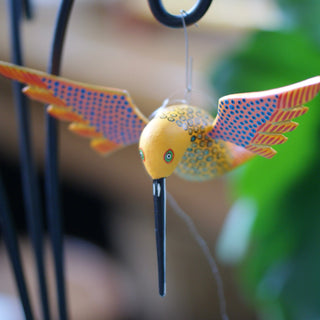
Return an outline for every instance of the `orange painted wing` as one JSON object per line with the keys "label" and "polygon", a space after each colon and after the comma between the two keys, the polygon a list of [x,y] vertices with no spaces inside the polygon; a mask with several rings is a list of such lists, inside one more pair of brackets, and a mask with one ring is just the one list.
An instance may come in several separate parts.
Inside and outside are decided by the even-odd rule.
{"label": "orange painted wing", "polygon": [[239,94],[234,94],[223,97],[219,100],[218,114],[213,124],[213,129],[209,133],[210,137],[227,141],[267,158],[273,157],[277,152],[269,146],[283,143],[288,139],[281,134],[294,130],[299,125],[291,120],[302,115],[307,112],[308,108],[302,105],[311,100],[316,96],[320,89],[320,76],[318,76],[295,84],[275,89],[265,91]]}
{"label": "orange painted wing", "polygon": [[4,76],[28,85],[23,91],[27,95],[33,99],[50,105],[47,110],[53,116],[61,120],[72,121],[68,129],[82,136],[92,138],[91,145],[95,150],[103,154],[107,153],[123,146],[138,142],[140,135],[148,120],[133,103],[130,96],[127,91],[119,89],[89,85],[69,80],[41,72],[0,61],[0,73]]}

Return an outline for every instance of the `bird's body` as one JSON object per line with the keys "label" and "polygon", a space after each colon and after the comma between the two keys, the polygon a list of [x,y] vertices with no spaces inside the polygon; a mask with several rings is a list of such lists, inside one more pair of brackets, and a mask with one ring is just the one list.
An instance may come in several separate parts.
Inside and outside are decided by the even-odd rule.
{"label": "bird's body", "polygon": [[239,156],[243,160],[253,157],[254,154],[242,148],[221,139],[213,139],[208,134],[212,129],[212,124],[214,119],[206,110],[188,105],[182,104],[167,107],[159,110],[156,114],[154,118],[163,122],[164,126],[174,125],[180,129],[176,133],[171,139],[175,139],[176,135],[180,135],[184,137],[187,142],[187,148],[185,149],[185,144],[177,145],[177,148],[182,148],[183,155],[174,172],[181,177],[187,180],[196,181],[202,181],[211,179],[223,174],[233,169],[238,163]]}
{"label": "bird's body", "polygon": [[289,86],[264,91],[229,95],[220,98],[215,119],[207,112],[199,107],[183,104],[168,106],[157,110],[154,117],[149,121],[134,104],[127,91],[108,87],[95,86],[81,83],[0,61],[0,74],[28,85],[23,91],[29,97],[49,105],[47,111],[56,118],[72,122],[68,128],[77,134],[90,138],[92,147],[101,154],[106,154],[128,145],[139,142],[140,156],[148,173],[153,180],[153,191],[155,212],[159,281],[159,294],[165,296],[165,179],[174,172],[183,178],[196,181],[207,180],[230,171],[256,154],[266,158],[271,158],[277,153],[271,146],[286,142],[287,138],[283,134],[293,130],[299,125],[291,120],[304,114],[309,109],[302,105],[313,99],[320,90],[320,75]]}

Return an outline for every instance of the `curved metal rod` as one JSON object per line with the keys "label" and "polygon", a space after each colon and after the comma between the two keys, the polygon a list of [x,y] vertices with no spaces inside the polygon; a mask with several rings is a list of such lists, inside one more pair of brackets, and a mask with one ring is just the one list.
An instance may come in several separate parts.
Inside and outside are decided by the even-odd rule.
{"label": "curved metal rod", "polygon": [[[176,28],[182,28],[183,24],[181,19],[181,15],[173,15],[167,12],[163,5],[161,0],[148,0],[149,6],[151,11],[156,19],[161,23],[169,27]],[[200,20],[209,8],[213,0],[198,0],[196,4],[188,11],[186,13],[184,17],[185,19],[185,23],[187,26],[195,23]]]}
{"label": "curved metal rod", "polygon": [[[49,229],[53,252],[55,269],[57,297],[59,308],[59,320],[67,320],[68,318],[64,272],[64,259],[63,240],[62,219],[60,207],[58,164],[58,148],[57,121],[46,113],[46,143],[45,178],[46,200],[46,205]],[[62,0],[57,17],[54,34],[48,69],[48,73],[58,75],[60,71],[62,51],[66,31],[74,0]]]}
{"label": "curved metal rod", "polygon": [[27,286],[25,280],[26,279],[24,274],[19,246],[16,232],[11,211],[7,202],[7,197],[0,175],[0,228],[3,234],[3,239],[6,246],[12,267],[19,293],[21,302],[26,320],[34,320],[33,312],[31,306]]}
{"label": "curved metal rod", "polygon": [[[28,231],[30,236],[35,258],[37,271],[37,277],[39,288],[39,294],[41,298],[42,314],[44,320],[50,320],[50,316],[44,259],[43,230],[43,224],[40,195],[40,190],[35,168],[30,135],[30,127],[29,106],[27,98],[22,93],[22,85],[13,81],[14,98],[18,127],[22,185]],[[8,0],[8,9],[10,17],[10,25],[11,53],[13,64],[22,65],[23,61],[21,43],[21,0]]]}
{"label": "curved metal rod", "polygon": [[33,8],[31,0],[22,0],[23,9],[25,16],[28,20],[31,20],[33,17]]}

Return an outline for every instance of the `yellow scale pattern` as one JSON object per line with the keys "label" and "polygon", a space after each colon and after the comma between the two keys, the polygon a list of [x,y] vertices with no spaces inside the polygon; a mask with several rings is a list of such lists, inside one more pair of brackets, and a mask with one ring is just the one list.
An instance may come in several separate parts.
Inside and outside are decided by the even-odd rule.
{"label": "yellow scale pattern", "polygon": [[190,145],[185,152],[182,159],[178,165],[175,171],[176,174],[185,179],[193,181],[202,181],[211,179],[230,170],[232,166],[233,158],[225,141],[218,139],[212,139],[206,133],[211,130],[214,119],[209,113],[202,109],[196,107],[183,105],[181,106],[168,107],[157,113],[156,117],[167,121],[174,122],[185,130],[186,135],[190,136]]}

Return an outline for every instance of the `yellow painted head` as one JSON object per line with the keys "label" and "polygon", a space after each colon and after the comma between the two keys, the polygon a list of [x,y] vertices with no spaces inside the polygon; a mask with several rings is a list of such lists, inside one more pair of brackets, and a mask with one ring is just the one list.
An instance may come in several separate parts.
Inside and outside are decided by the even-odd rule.
{"label": "yellow painted head", "polygon": [[[141,158],[148,173],[151,177],[153,179],[165,178],[171,175],[179,163],[190,142],[190,137],[185,130],[174,122],[168,121],[168,119],[156,115],[156,117],[150,121],[144,129],[140,137],[139,148]],[[161,114],[168,112],[177,106],[171,106],[173,107],[166,108],[165,111],[161,111]]]}

